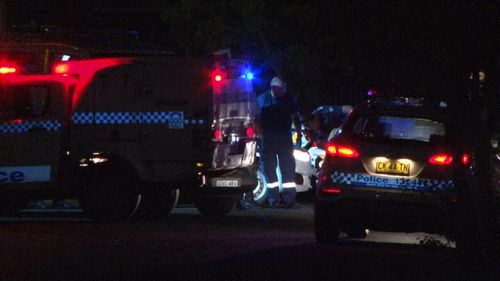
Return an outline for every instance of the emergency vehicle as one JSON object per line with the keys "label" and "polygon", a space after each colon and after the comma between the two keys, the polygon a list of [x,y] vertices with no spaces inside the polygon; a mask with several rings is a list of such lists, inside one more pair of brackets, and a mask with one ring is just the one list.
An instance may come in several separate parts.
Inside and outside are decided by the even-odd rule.
{"label": "emergency vehicle", "polygon": [[76,47],[57,43],[35,42],[9,42],[0,44],[0,152],[0,209],[3,213],[16,211],[24,207],[29,200],[40,198],[77,198],[84,213],[96,220],[103,221],[120,220],[133,215],[142,218],[158,218],[168,214],[178,201],[179,189],[191,184],[196,185],[197,163],[206,163],[207,115],[209,89],[205,64],[171,56],[92,58]]}
{"label": "emergency vehicle", "polygon": [[410,232],[421,231],[443,235],[457,243],[457,247],[469,247],[472,222],[471,196],[466,185],[466,178],[474,168],[473,157],[467,138],[459,130],[459,119],[454,111],[448,107],[446,102],[440,101],[435,102],[413,97],[397,97],[390,99],[374,99],[357,106],[342,125],[340,130],[326,146],[326,157],[320,171],[315,204],[315,237],[320,242],[336,242],[341,231],[354,238],[363,238],[367,235],[366,228],[388,231],[403,231]]}
{"label": "emergency vehicle", "polygon": [[257,113],[257,101],[253,86],[254,75],[248,62],[236,59],[224,59],[215,63],[211,74],[213,103],[213,121],[211,125],[213,146],[213,154],[211,167],[202,174],[201,187],[195,198],[195,204],[200,212],[209,215],[224,215],[230,212],[233,208],[237,199],[244,193],[251,191],[258,185],[257,178],[258,162],[256,156],[257,141],[255,137],[254,120]]}

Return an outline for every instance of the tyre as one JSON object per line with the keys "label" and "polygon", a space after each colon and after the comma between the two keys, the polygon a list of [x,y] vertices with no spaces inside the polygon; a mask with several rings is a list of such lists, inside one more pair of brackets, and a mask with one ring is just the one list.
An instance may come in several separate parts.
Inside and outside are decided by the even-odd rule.
{"label": "tyre", "polygon": [[362,239],[366,238],[367,235],[366,232],[365,228],[362,226],[352,226],[350,227],[345,229],[345,232],[349,238]]}
{"label": "tyre", "polygon": [[478,229],[475,225],[475,223],[472,212],[468,214],[464,214],[459,218],[455,219],[456,229],[454,234],[447,236],[454,240],[458,256],[461,259],[467,259],[473,256],[473,252],[477,250],[478,242]]}
{"label": "tyre", "polygon": [[179,197],[179,189],[173,189],[163,188],[161,186],[157,187],[152,187],[147,189],[141,193],[141,202],[139,206],[134,215],[136,219],[149,221],[163,219],[166,217],[177,204]]}
{"label": "tyre", "polygon": [[335,214],[333,207],[326,203],[320,202],[316,202],[314,212],[314,231],[317,242],[324,243],[334,243],[338,240],[340,233],[339,222]]}
{"label": "tyre", "polygon": [[263,173],[259,170],[257,170],[257,179],[258,183],[256,187],[253,190],[253,198],[256,204],[260,205],[264,205],[266,201],[268,193],[267,184]]}
{"label": "tyre", "polygon": [[199,197],[194,200],[195,205],[200,213],[209,216],[223,216],[227,214],[232,210],[235,205],[235,199],[231,197],[232,198],[205,197]]}
{"label": "tyre", "polygon": [[80,195],[80,204],[83,212],[96,222],[108,222],[121,221],[133,215],[140,203],[141,197],[136,188],[136,180],[130,171],[121,167],[108,165],[104,167],[93,167],[86,180],[85,188]]}
{"label": "tyre", "polygon": [[351,211],[344,212],[350,214],[345,217],[339,217],[340,221],[341,231],[345,232],[349,238],[359,239],[363,239],[367,236],[364,223],[362,217],[360,213],[354,210],[349,210]]}

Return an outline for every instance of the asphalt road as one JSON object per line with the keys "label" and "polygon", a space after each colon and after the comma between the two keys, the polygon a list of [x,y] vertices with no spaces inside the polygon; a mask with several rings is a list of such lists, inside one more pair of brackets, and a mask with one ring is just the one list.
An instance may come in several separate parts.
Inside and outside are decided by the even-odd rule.
{"label": "asphalt road", "polygon": [[78,210],[71,212],[27,212],[20,218],[0,218],[0,280],[210,280],[499,280],[497,271],[500,267],[497,261],[487,260],[480,264],[466,263],[457,257],[454,247],[444,238],[423,233],[388,233],[371,231],[366,239],[358,240],[343,238],[335,246],[316,243],[312,232],[313,218],[312,205],[305,205],[299,210],[261,210],[243,211],[235,210],[225,217],[216,219],[203,216],[190,206],[176,208],[166,220],[152,222],[127,221],[120,223],[96,224],[84,218]]}

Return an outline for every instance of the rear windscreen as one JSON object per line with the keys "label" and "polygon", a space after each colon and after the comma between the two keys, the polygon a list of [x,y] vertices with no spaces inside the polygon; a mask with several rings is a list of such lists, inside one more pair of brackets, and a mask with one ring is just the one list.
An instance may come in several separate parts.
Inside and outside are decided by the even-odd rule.
{"label": "rear windscreen", "polygon": [[444,123],[428,119],[390,116],[361,116],[355,123],[353,128],[352,135],[357,138],[380,140],[386,139],[403,140],[411,140],[425,142],[429,142],[435,138],[444,137],[446,132]]}

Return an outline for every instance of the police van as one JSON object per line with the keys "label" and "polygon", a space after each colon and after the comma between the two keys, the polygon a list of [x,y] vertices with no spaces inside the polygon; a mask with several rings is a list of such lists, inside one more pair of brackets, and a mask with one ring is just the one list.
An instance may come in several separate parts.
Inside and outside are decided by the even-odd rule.
{"label": "police van", "polygon": [[159,218],[169,213],[178,200],[179,190],[187,185],[196,185],[197,163],[204,163],[208,138],[207,109],[209,105],[207,71],[204,63],[178,58],[172,55],[139,57],[107,57],[93,58],[78,48],[70,45],[48,42],[0,42],[0,152],[0,211],[5,214],[14,212],[24,207],[29,200],[44,198],[77,198],[84,213],[98,221],[120,220],[134,215],[141,218]]}
{"label": "police van", "polygon": [[258,163],[256,155],[257,143],[254,127],[254,122],[257,111],[256,94],[253,88],[254,75],[251,66],[247,61],[238,59],[223,59],[214,63],[210,72],[212,95],[212,121],[211,125],[212,135],[211,141],[213,149],[211,165],[201,173],[201,185],[194,197],[194,202],[199,211],[204,214],[218,216],[227,214],[232,210],[237,200],[244,193],[253,191],[258,184],[257,175]]}

